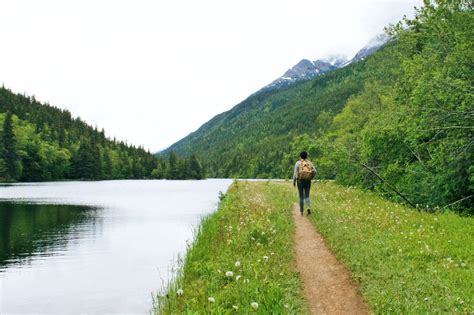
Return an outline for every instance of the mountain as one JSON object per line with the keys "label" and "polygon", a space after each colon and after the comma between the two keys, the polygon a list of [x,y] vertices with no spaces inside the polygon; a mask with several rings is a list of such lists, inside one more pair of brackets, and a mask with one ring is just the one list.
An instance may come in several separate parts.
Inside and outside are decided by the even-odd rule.
{"label": "mountain", "polygon": [[334,54],[336,55],[331,55],[321,60],[328,63],[337,68],[339,68],[341,67],[348,61],[346,56],[342,55]]}
{"label": "mountain", "polygon": [[368,42],[364,47],[359,50],[353,58],[349,60],[343,55],[331,55],[327,57],[313,61],[307,59],[303,59],[287,71],[280,77],[261,89],[257,93],[265,91],[269,91],[278,89],[285,88],[297,82],[312,79],[327,72],[332,71],[350,64],[357,61],[362,60],[376,51],[389,41],[389,37],[384,34],[379,34]]}
{"label": "mountain", "polygon": [[311,60],[303,59],[290,69],[285,72],[281,77],[275,80],[268,85],[261,89],[259,92],[266,91],[288,87],[296,82],[304,80],[308,80],[320,75],[326,72],[331,71],[337,69],[337,67],[329,62],[321,60],[309,61]]}
{"label": "mountain", "polygon": [[362,60],[375,52],[388,42],[391,38],[389,36],[383,33],[384,34],[379,34],[368,42],[365,46],[358,51],[353,58],[346,62],[341,64],[340,67],[346,66],[352,63]]}
{"label": "mountain", "polygon": [[400,24],[390,27],[394,40],[388,41],[386,37],[379,36],[365,46],[345,66],[335,69],[329,67],[326,61],[320,64],[331,70],[319,75],[314,74],[319,67],[305,59],[286,73],[293,83],[284,88],[263,89],[229,110],[214,117],[197,130],[173,145],[161,154],[167,154],[172,151],[184,156],[195,154],[200,157],[211,177],[242,178],[289,178],[299,152],[305,149],[317,167],[319,178],[334,179],[339,183],[378,191],[389,197],[426,208],[449,206],[474,213],[474,169],[472,97],[471,88],[474,80],[472,70],[473,58],[474,14],[462,5],[440,2],[435,6],[423,7],[409,23],[409,29]]}

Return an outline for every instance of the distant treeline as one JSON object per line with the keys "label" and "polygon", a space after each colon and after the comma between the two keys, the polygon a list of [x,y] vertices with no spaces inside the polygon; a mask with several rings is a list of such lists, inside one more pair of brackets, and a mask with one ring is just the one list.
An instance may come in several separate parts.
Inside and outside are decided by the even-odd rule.
{"label": "distant treeline", "polygon": [[449,208],[474,213],[474,81],[474,18],[472,0],[427,1],[413,19],[407,19],[387,29],[393,40],[364,60],[327,73],[312,80],[298,83],[286,89],[254,94],[231,110],[215,117],[189,136],[169,148],[184,156],[193,153],[206,156],[206,165],[210,176],[221,177],[266,178],[286,178],[291,176],[292,168],[300,151],[306,148],[318,170],[318,178],[334,179],[340,183],[377,191],[391,198],[402,200],[403,195],[412,205],[425,208]]}
{"label": "distant treeline", "polygon": [[201,164],[195,156],[185,159],[180,158],[173,153],[169,159],[163,158],[158,158],[143,148],[129,145],[122,141],[112,140],[107,138],[103,129],[99,130],[90,126],[79,118],[73,118],[69,111],[38,102],[35,98],[14,93],[3,87],[0,90],[0,181],[44,181],[74,179],[88,180],[111,179],[135,179],[158,178],[181,179],[193,178],[200,179],[205,177]]}

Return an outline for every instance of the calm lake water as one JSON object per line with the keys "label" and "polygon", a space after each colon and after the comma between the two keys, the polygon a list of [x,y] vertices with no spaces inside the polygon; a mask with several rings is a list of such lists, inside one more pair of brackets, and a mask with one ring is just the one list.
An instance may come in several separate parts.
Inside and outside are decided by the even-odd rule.
{"label": "calm lake water", "polygon": [[0,187],[0,314],[11,313],[99,314],[108,313],[148,313],[152,304],[151,294],[159,289],[164,281],[168,280],[177,257],[185,252],[186,242],[192,240],[194,228],[198,226],[201,217],[214,211],[217,207],[219,191],[226,191],[232,180],[178,181],[130,181],[73,182],[22,184]]}

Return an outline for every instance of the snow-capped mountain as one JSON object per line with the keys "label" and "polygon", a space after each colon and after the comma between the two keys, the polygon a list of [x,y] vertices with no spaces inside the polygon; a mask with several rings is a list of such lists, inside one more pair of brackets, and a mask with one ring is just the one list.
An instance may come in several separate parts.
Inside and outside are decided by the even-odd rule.
{"label": "snow-capped mountain", "polygon": [[368,42],[364,47],[359,50],[353,58],[341,66],[345,66],[354,62],[361,60],[370,55],[376,51],[389,41],[390,37],[385,34],[380,34],[375,37]]}
{"label": "snow-capped mountain", "polygon": [[328,62],[322,60],[318,60],[312,61],[305,59],[303,59],[290,69],[285,72],[281,77],[275,80],[260,91],[265,90],[265,91],[277,89],[289,86],[298,81],[307,80],[311,79],[326,72],[333,70],[338,68],[338,67]]}
{"label": "snow-capped mountain", "polygon": [[343,55],[335,54],[337,55],[331,55],[325,58],[321,59],[323,61],[329,63],[334,66],[338,68],[340,67],[348,61],[347,57]]}
{"label": "snow-capped mountain", "polygon": [[307,59],[303,59],[290,69],[285,72],[282,76],[260,90],[259,92],[273,90],[283,88],[291,85],[299,81],[308,80],[327,72],[344,67],[352,63],[363,59],[376,51],[389,41],[389,37],[385,34],[379,34],[357,52],[353,58],[349,60],[344,56],[340,55],[331,55],[327,57],[313,61]]}

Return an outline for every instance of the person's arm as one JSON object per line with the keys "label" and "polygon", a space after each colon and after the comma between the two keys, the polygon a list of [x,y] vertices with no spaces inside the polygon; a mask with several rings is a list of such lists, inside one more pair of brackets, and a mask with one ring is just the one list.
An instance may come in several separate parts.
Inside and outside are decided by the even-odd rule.
{"label": "person's arm", "polygon": [[297,175],[298,171],[298,161],[295,165],[294,169],[293,180],[293,186],[296,186]]}

